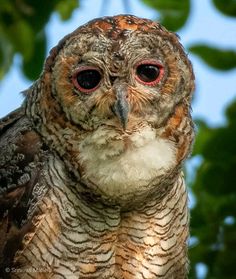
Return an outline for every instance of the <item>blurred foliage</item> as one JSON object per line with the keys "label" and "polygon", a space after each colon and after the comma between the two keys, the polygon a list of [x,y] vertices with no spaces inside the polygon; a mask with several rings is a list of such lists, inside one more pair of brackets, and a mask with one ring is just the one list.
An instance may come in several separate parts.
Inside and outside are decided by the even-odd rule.
{"label": "blurred foliage", "polygon": [[[203,121],[196,121],[198,129],[193,155],[201,156],[202,162],[198,169],[194,180],[191,187],[196,199],[196,204],[191,213],[191,236],[197,240],[196,244],[189,250],[191,266],[189,279],[193,279],[197,278],[197,266],[200,262],[205,265],[207,269],[206,279],[232,279],[236,278],[236,271],[235,269],[236,257],[235,249],[236,245],[236,100],[228,108],[226,111],[227,124],[223,127],[211,128]],[[236,68],[236,50],[227,50],[205,44],[197,44],[189,47],[189,51],[201,58],[207,65],[217,70],[230,70]],[[212,0],[216,8],[225,15],[236,17],[236,0]]]}
{"label": "blurred foliage", "polygon": [[235,17],[236,15],[236,1],[234,0],[213,0],[213,2],[217,9],[224,14],[228,16],[230,16]]}
{"label": "blurred foliage", "polygon": [[188,48],[193,53],[198,56],[206,63],[210,66],[216,69],[221,70],[230,70],[236,67],[236,51],[232,50],[225,50],[217,48],[202,44],[198,44]]}
{"label": "blurred foliage", "polygon": [[[190,250],[191,269],[190,278],[197,278],[196,267],[199,262],[205,264],[208,270],[206,279],[219,279],[236,278],[235,266],[236,260],[236,255],[234,251],[236,246],[236,194],[235,190],[236,184],[236,101],[226,110],[227,124],[223,127],[211,128],[203,121],[197,121],[198,133],[193,155],[201,156],[202,164],[197,170],[196,178],[192,183],[192,189],[197,201],[192,211],[191,226],[191,234],[196,238],[196,244]],[[41,71],[47,47],[47,38],[45,28],[53,12],[59,13],[62,20],[70,19],[73,11],[79,6],[79,0],[52,0],[48,1],[34,0],[1,0],[0,9],[0,80],[10,68],[15,54],[18,53],[22,58],[22,70],[26,77],[32,80],[36,79]],[[190,0],[140,0],[145,4],[157,11],[158,20],[171,31],[176,31],[183,27],[190,16],[191,6]],[[229,70],[236,67],[236,51],[223,49],[203,43],[189,46],[189,51],[201,58],[206,64],[217,70]],[[211,0],[217,10],[227,16],[236,17],[236,0]]]}
{"label": "blurred foliage", "polygon": [[235,266],[236,260],[236,255],[234,247],[236,247],[236,190],[236,117],[236,100],[228,108],[226,112],[227,123],[224,127],[212,128],[208,127],[204,121],[197,121],[199,131],[198,132],[193,155],[201,155],[203,162],[196,172],[196,178],[192,185],[192,190],[196,198],[196,205],[191,213],[191,236],[198,238],[198,243],[190,249],[190,256],[192,267],[190,278],[196,278],[195,269],[196,264],[200,262],[205,264],[208,268],[207,278],[236,278]]}
{"label": "blurred foliage", "polygon": [[171,0],[142,0],[145,4],[156,10],[159,14],[160,15],[158,19],[166,28],[172,31],[176,31],[182,27],[185,23],[189,15],[190,9],[190,0],[183,0],[179,1]]}
{"label": "blurred foliage", "polygon": [[40,74],[46,53],[47,41],[45,29],[50,17],[53,12],[58,12],[63,20],[69,19],[73,11],[80,3],[76,0],[69,0],[65,1],[61,0],[52,0],[48,1],[34,0],[1,0],[0,9],[0,79],[4,77],[4,76],[10,68],[13,58],[16,53],[20,54],[22,58],[22,70],[26,77],[33,80],[37,78]]}

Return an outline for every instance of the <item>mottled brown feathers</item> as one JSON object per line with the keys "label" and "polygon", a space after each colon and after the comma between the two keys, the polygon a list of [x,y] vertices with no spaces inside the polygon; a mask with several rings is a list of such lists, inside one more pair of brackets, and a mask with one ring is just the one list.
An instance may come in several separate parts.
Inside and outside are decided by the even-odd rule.
{"label": "mottled brown feathers", "polygon": [[0,275],[7,279],[10,274],[5,274],[5,268],[12,266],[14,256],[17,251],[23,247],[23,240],[30,231],[34,230],[34,226],[31,222],[31,216],[37,212],[29,214],[28,210],[33,207],[39,197],[34,197],[32,193],[38,182],[39,176],[39,172],[42,166],[40,157],[43,152],[42,147],[43,145],[37,133],[33,131],[29,122],[24,115],[24,109],[20,109],[10,114],[1,121],[1,127],[0,146],[1,150],[0,169],[0,184],[1,188],[0,205],[1,203],[0,214],[1,221],[0,228],[1,239],[0,256]]}
{"label": "mottled brown feathers", "polygon": [[194,89],[194,77],[191,64],[176,35],[162,27],[159,23],[129,15],[121,15],[92,20],[65,37],[51,51],[45,63],[41,76],[25,93],[25,100],[22,107],[0,121],[0,278],[43,279],[49,278],[92,279],[158,279],[187,279],[188,264],[187,253],[188,226],[189,222],[187,202],[187,193],[182,172],[182,164],[189,155],[194,136],[193,125],[190,112],[192,94]]}

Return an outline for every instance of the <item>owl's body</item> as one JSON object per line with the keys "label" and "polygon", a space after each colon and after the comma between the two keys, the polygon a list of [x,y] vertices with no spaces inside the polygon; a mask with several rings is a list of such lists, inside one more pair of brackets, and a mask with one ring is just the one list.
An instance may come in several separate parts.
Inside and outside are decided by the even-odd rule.
{"label": "owl's body", "polygon": [[128,279],[185,278],[187,273],[187,252],[188,222],[187,195],[181,171],[181,164],[189,153],[193,137],[192,121],[189,113],[191,96],[194,87],[192,68],[176,36],[154,22],[130,16],[115,16],[95,20],[81,27],[63,39],[47,58],[42,75],[27,92],[25,101],[21,108],[11,114],[0,122],[0,142],[1,224],[0,261],[3,278],[121,278]]}

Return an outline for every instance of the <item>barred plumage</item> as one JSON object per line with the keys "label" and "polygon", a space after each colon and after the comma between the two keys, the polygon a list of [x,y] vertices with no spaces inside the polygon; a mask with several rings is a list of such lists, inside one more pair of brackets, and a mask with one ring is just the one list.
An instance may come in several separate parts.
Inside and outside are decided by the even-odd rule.
{"label": "barred plumage", "polygon": [[1,277],[6,278],[92,278],[158,279],[186,278],[188,266],[187,253],[188,223],[187,194],[181,169],[182,163],[189,154],[193,138],[193,128],[190,112],[191,95],[194,88],[194,78],[191,65],[175,35],[157,23],[127,15],[97,19],[79,28],[64,38],[50,53],[41,76],[26,93],[25,101],[20,109],[0,121],[0,175],[1,231],[0,254]]}

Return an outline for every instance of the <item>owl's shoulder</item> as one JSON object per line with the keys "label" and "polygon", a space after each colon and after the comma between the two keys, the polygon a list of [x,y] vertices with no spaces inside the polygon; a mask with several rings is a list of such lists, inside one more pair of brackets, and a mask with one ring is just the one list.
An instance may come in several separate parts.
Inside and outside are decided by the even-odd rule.
{"label": "owl's shoulder", "polygon": [[20,247],[16,247],[26,232],[29,225],[29,212],[32,207],[32,203],[36,203],[34,195],[35,188],[42,184],[40,180],[42,176],[42,167],[48,152],[41,139],[40,135],[34,130],[30,121],[25,114],[23,108],[20,108],[0,120],[0,232],[1,236],[0,245],[0,266],[1,264],[1,258],[4,254],[4,262],[13,253]]}
{"label": "owl's shoulder", "polygon": [[20,108],[0,120],[0,189],[0,193],[10,192],[17,187],[23,188],[25,184],[30,179],[27,175],[29,169],[33,167],[33,164],[37,164],[38,159],[40,155],[43,144],[38,133],[34,130],[30,121],[24,113],[24,108]]}

